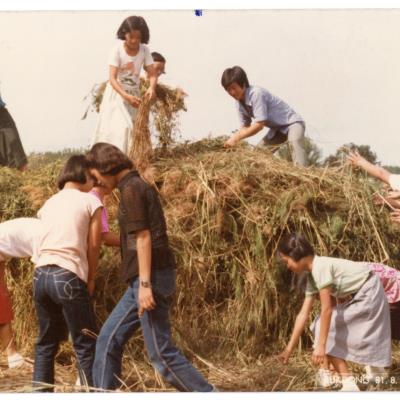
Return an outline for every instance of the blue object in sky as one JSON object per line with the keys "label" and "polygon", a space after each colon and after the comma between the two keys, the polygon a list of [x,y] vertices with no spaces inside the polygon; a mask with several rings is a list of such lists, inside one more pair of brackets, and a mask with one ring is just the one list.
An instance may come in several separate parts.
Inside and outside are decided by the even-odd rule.
{"label": "blue object in sky", "polygon": [[195,16],[202,16],[203,11],[201,10],[195,10]]}

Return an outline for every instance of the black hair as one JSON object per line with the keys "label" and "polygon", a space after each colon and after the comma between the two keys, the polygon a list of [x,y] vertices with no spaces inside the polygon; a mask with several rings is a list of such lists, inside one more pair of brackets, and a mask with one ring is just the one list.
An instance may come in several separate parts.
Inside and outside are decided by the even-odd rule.
{"label": "black hair", "polygon": [[154,62],[161,62],[166,63],[166,60],[160,53],[156,52],[152,52],[151,54]]}
{"label": "black hair", "polygon": [[148,26],[146,22],[143,17],[137,16],[130,16],[123,21],[117,32],[117,38],[125,41],[125,35],[135,30],[140,31],[141,35],[141,43],[147,44],[150,39],[150,35]]}
{"label": "black hair", "polygon": [[283,237],[280,241],[278,245],[278,252],[284,255],[292,258],[293,260],[298,261],[303,258],[309,256],[314,256],[315,254],[314,249],[307,239],[300,235],[295,233],[289,234]]}
{"label": "black hair", "polygon": [[91,164],[91,167],[96,169],[103,175],[108,175],[115,176],[120,172],[125,169],[133,169],[133,162],[117,147],[111,144],[107,143],[96,143],[90,150],[87,154],[87,158]]}
{"label": "black hair", "polygon": [[225,90],[227,90],[229,86],[233,83],[237,83],[238,85],[242,87],[246,87],[246,88],[250,86],[246,73],[240,66],[233,66],[235,67],[225,69],[222,75],[221,79],[221,83]]}
{"label": "black hair", "polygon": [[67,161],[59,175],[57,182],[59,190],[62,190],[67,182],[72,182],[84,184],[87,182],[87,172],[91,165],[87,158],[83,155],[72,155]]}

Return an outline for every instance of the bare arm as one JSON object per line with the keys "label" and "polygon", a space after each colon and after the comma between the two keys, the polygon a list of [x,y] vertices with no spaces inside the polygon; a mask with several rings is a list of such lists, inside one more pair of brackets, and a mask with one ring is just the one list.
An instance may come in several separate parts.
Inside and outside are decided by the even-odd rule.
{"label": "bare arm", "polygon": [[303,333],[304,329],[313,307],[315,300],[315,296],[306,296],[303,303],[302,307],[296,318],[295,323],[291,337],[285,349],[278,357],[284,364],[286,364],[294,349],[297,345],[301,335]]}
{"label": "bare arm", "polygon": [[265,126],[263,122],[256,122],[252,124],[253,125],[243,127],[233,135],[230,139],[225,142],[224,147],[232,147],[239,142],[239,141],[252,136],[256,134],[261,131],[264,127]]}
{"label": "bare arm", "polygon": [[102,234],[102,243],[107,246],[114,247],[120,247],[120,235],[117,234],[113,232],[105,232],[103,233]]}
{"label": "bare arm", "polygon": [[368,161],[363,157],[356,151],[355,152],[351,152],[347,158],[350,163],[354,166],[358,166],[364,170],[370,175],[388,184],[389,183],[390,172],[382,167],[373,164]]}
{"label": "bare arm", "polygon": [[149,87],[145,95],[149,97],[150,101],[154,99],[156,95],[155,89],[157,84],[158,76],[153,64],[151,64],[143,68],[147,73],[149,81]]}
{"label": "bare arm", "polygon": [[[137,251],[139,267],[139,278],[140,282],[144,281],[150,283],[151,277],[151,234],[149,230],[143,230],[136,233],[136,237]],[[139,312],[140,317],[144,311],[154,309],[155,305],[151,286],[149,287],[143,287],[140,283],[139,290],[139,303],[140,307]]]}
{"label": "bare arm", "polygon": [[89,294],[92,295],[94,290],[94,285],[95,275],[97,267],[98,262],[101,243],[101,231],[102,227],[101,218],[101,213],[102,209],[98,208],[93,215],[90,222],[88,236],[88,246],[87,250],[88,268],[88,286]]}
{"label": "bare arm", "polygon": [[319,293],[321,302],[320,327],[320,331],[319,338],[312,356],[313,363],[317,365],[321,364],[324,360],[326,348],[327,339],[330,327],[332,311],[331,287],[329,285],[328,287],[321,289]]}
{"label": "bare arm", "polygon": [[119,83],[117,79],[118,71],[118,67],[112,66],[110,64],[109,69],[109,80],[111,85],[122,98],[134,107],[137,108],[140,104],[140,100],[138,97],[134,96],[131,95],[126,92],[125,91]]}

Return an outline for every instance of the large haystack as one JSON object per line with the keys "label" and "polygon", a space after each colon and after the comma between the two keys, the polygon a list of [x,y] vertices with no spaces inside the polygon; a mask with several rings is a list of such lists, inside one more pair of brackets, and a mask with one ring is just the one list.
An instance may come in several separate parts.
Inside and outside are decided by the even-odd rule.
{"label": "large haystack", "polygon": [[[400,256],[397,245],[398,233],[388,219],[388,214],[371,203],[371,182],[347,167],[335,169],[299,168],[273,157],[266,151],[243,146],[229,151],[222,148],[223,139],[216,139],[178,146],[162,158],[155,156],[156,180],[165,209],[171,242],[178,260],[178,288],[173,315],[176,341],[190,356],[194,354],[219,360],[245,359],[249,357],[264,356],[277,352],[288,337],[301,298],[291,286],[291,276],[279,263],[276,256],[277,243],[286,230],[300,230],[316,244],[317,253],[359,260],[384,261],[391,265],[400,265]],[[55,188],[54,180],[61,163],[54,163],[28,172],[24,175],[4,168],[0,170],[1,197],[2,203],[1,218],[5,219],[32,214]],[[25,261],[20,268],[14,267],[8,281],[13,293],[17,317],[16,326],[19,341],[26,345],[26,350],[32,349],[36,328],[31,298],[31,269]],[[104,249],[97,282],[96,311],[100,322],[104,320],[122,293],[124,287],[117,282],[119,253]],[[142,339],[138,335],[128,349],[128,353],[142,360],[141,346],[136,346]]]}

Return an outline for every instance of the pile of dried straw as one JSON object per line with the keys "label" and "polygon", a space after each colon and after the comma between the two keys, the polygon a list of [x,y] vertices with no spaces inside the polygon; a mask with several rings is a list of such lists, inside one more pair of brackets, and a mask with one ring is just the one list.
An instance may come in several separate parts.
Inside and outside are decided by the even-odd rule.
{"label": "pile of dried straw", "polygon": [[[244,360],[276,353],[287,339],[300,301],[299,295],[290,288],[291,278],[276,257],[277,243],[285,231],[301,231],[314,243],[319,254],[344,257],[354,260],[384,261],[393,266],[400,266],[400,254],[397,246],[398,232],[389,222],[387,213],[375,207],[370,200],[372,191],[370,181],[345,166],[338,168],[299,168],[273,157],[266,151],[243,146],[229,151],[222,148],[223,138],[176,146],[167,154],[155,155],[156,182],[164,205],[171,242],[178,260],[178,289],[173,314],[175,339],[191,358],[194,354],[222,362],[236,360],[240,364]],[[55,162],[21,174],[4,168],[0,170],[1,220],[28,215],[33,215],[40,205],[55,189],[55,178],[62,163]],[[14,300],[17,318],[15,324],[18,341],[30,352],[35,336],[36,324],[31,295],[32,280],[32,267],[26,261],[16,262],[7,278]],[[99,324],[104,320],[119,298],[124,288],[118,281],[119,253],[104,249],[98,276],[95,306]],[[143,361],[142,340],[139,334],[128,347],[126,363],[136,380],[135,363]],[[71,357],[70,347],[64,353],[64,357]]]}

